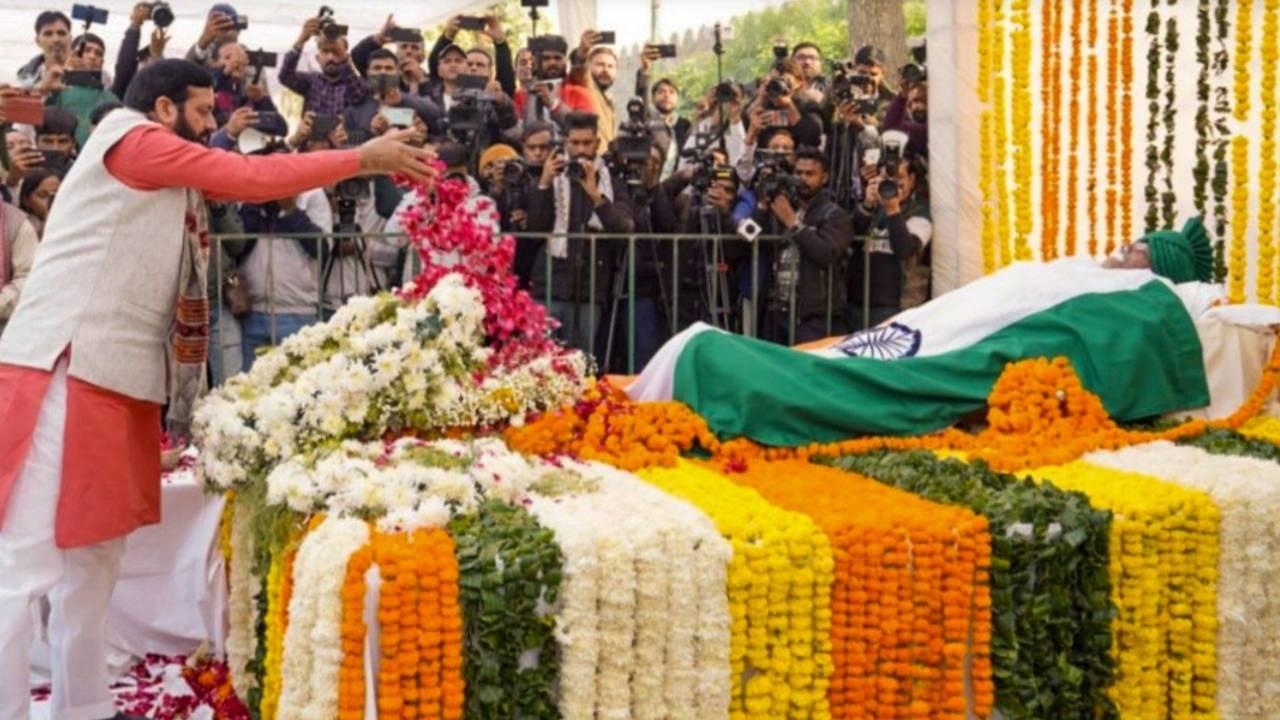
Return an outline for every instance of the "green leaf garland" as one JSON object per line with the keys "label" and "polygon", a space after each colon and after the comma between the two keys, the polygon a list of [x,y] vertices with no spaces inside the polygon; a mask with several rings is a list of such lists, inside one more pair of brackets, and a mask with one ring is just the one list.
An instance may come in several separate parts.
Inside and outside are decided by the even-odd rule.
{"label": "green leaf garland", "polygon": [[881,453],[836,458],[832,463],[934,501],[966,507],[989,518],[992,539],[991,582],[993,633],[991,647],[997,711],[1007,720],[1114,720],[1119,714],[1106,692],[1114,680],[1110,622],[1116,611],[1110,597],[1108,545],[1111,513],[1092,509],[1084,496],[993,471],[985,464],[943,460],[925,452]]}
{"label": "green leaf garland", "polygon": [[1231,115],[1230,94],[1227,84],[1230,54],[1227,45],[1230,35],[1230,18],[1231,0],[1217,0],[1213,13],[1213,19],[1216,30],[1211,64],[1214,80],[1213,96],[1211,108],[1213,128],[1213,175],[1211,187],[1214,199],[1211,234],[1214,239],[1215,270],[1215,282],[1224,282],[1227,276],[1226,247],[1228,181],[1227,152],[1230,140],[1230,129],[1226,120]]}
{"label": "green leaf garland", "polygon": [[1266,440],[1251,438],[1237,432],[1223,429],[1210,429],[1201,435],[1180,441],[1179,444],[1196,447],[1215,455],[1228,455],[1248,457],[1276,462],[1280,462],[1280,447]]}
{"label": "green leaf garland", "polygon": [[[1174,155],[1176,132],[1176,62],[1179,45],[1176,20],[1176,14],[1171,13],[1165,22],[1165,56],[1164,97],[1165,103],[1162,117],[1164,134],[1161,161],[1164,172],[1164,190],[1161,196],[1161,212],[1162,228],[1174,228],[1176,220],[1176,195],[1173,184]],[[1169,5],[1173,6],[1177,0],[1169,0]]]}
{"label": "green leaf garland", "polygon": [[1146,136],[1145,165],[1147,173],[1144,195],[1146,210],[1144,217],[1146,233],[1158,229],[1160,192],[1158,186],[1160,166],[1160,146],[1159,139],[1161,110],[1160,101],[1160,69],[1161,65],[1160,16],[1157,8],[1154,4],[1147,17],[1145,29],[1148,41],[1147,62],[1147,79],[1145,95],[1148,102],[1148,114]]}
{"label": "green leaf garland", "polygon": [[474,513],[454,519],[448,527],[455,542],[459,569],[459,600],[463,615],[465,700],[465,718],[558,719],[556,685],[559,674],[559,656],[553,634],[555,623],[551,610],[557,600],[561,582],[563,557],[551,531],[540,526],[526,510],[488,499]]}

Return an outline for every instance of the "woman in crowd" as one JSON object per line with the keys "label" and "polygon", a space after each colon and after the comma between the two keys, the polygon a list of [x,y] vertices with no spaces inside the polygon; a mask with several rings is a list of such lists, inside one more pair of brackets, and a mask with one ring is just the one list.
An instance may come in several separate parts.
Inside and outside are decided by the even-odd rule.
{"label": "woman in crowd", "polygon": [[56,173],[44,168],[36,168],[27,172],[21,183],[19,193],[19,207],[26,213],[38,236],[42,236],[44,227],[50,212],[55,197],[62,180]]}

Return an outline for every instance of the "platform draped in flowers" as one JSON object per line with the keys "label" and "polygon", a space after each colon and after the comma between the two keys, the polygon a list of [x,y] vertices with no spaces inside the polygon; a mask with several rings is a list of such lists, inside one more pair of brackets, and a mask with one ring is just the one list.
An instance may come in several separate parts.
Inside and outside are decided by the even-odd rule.
{"label": "platform draped in flowers", "polygon": [[1280,718],[1280,667],[1263,661],[1280,632],[1280,607],[1266,601],[1264,583],[1280,561],[1274,518],[1280,498],[1280,420],[1265,416],[1280,365],[1273,356],[1253,397],[1229,419],[1139,429],[1117,426],[1065,359],[1030,358],[1009,366],[991,391],[985,429],[774,448],[715,435],[702,418],[677,402],[636,402],[592,374],[587,360],[548,341],[546,312],[517,287],[508,269],[514,241],[494,238],[461,209],[464,187],[447,182],[419,199],[406,224],[428,270],[401,294],[355,299],[328,321],[291,337],[205,401],[197,412],[200,474],[209,491],[230,494],[221,542],[229,563],[231,599],[227,661],[238,696],[262,718],[937,718]]}

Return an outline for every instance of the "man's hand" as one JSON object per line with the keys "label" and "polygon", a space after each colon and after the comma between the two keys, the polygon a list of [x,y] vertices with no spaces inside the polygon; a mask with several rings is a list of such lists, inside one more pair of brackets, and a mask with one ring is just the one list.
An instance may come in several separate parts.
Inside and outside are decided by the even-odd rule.
{"label": "man's hand", "polygon": [[149,57],[153,59],[159,59],[163,58],[165,49],[170,38],[170,36],[164,28],[155,27],[150,35],[149,50]]}
{"label": "man's hand", "polygon": [[882,206],[882,202],[879,193],[880,176],[877,174],[873,180],[868,184],[863,202],[864,207],[868,210],[874,210]]}
{"label": "man's hand", "polygon": [[527,211],[523,209],[516,209],[511,212],[510,218],[512,225],[518,229],[523,230],[527,229],[528,215]]}
{"label": "man's hand", "polygon": [[301,148],[309,139],[313,129],[315,116],[314,112],[309,111],[304,113],[294,134],[288,140],[287,144],[293,148]]}
{"label": "man's hand", "polygon": [[389,14],[381,28],[374,36],[375,44],[380,47],[390,42],[390,33],[398,27],[394,20],[394,14]]}
{"label": "man's hand", "polygon": [[759,136],[768,126],[768,113],[762,105],[756,104],[751,109],[749,113],[749,124],[747,132],[747,141],[752,144],[757,140]]}
{"label": "man's hand", "polygon": [[[895,216],[900,214],[902,199],[900,191],[892,198],[886,198],[880,197],[880,202],[885,212],[886,216]],[[879,188],[877,184],[877,196],[879,196]]]}
{"label": "man's hand", "polygon": [[390,124],[388,119],[380,112],[370,121],[370,130],[375,136],[379,136],[390,130]]}
{"label": "man's hand", "polygon": [[584,31],[581,37],[578,51],[581,55],[581,59],[585,62],[589,56],[590,52],[599,41],[600,34],[594,30],[589,30]]}
{"label": "man's hand", "polygon": [[382,136],[364,143],[359,149],[361,175],[403,175],[416,182],[434,184],[440,175],[434,164],[437,158],[434,151],[424,148],[415,148],[406,143],[411,139],[413,131],[408,129],[390,131]]}
{"label": "man's hand", "polygon": [[486,24],[485,28],[481,33],[490,38],[495,45],[506,43],[506,34],[500,18],[495,15],[489,15],[485,17]]}
{"label": "man's hand", "polygon": [[225,128],[228,136],[234,139],[238,139],[242,132],[246,129],[253,126],[258,121],[258,113],[251,107],[246,106],[235,109],[228,119]]}
{"label": "man's hand", "polygon": [[224,33],[235,30],[235,22],[226,14],[219,12],[213,12],[208,17],[196,45],[202,50],[208,49],[216,39]]}
{"label": "man's hand", "polygon": [[443,31],[443,35],[451,41],[455,38],[460,29],[460,15],[455,15],[449,19]]}
{"label": "man's hand", "polygon": [[798,218],[789,198],[784,194],[780,194],[774,198],[771,204],[771,210],[785,228],[792,228],[797,224]]}
{"label": "man's hand", "polygon": [[65,73],[65,68],[60,65],[45,65],[41,80],[38,86],[39,91],[46,95],[51,94],[65,88],[65,86],[62,79]]}
{"label": "man's hand", "polygon": [[149,3],[136,3],[131,11],[129,23],[132,28],[139,28],[150,18],[151,10]]}
{"label": "man's hand", "polygon": [[248,100],[252,102],[257,102],[266,97],[266,91],[261,80],[257,81],[251,81],[246,84],[245,89],[245,95]]}
{"label": "man's hand", "polygon": [[320,26],[320,22],[319,18],[314,17],[308,19],[304,24],[296,42],[294,47],[300,51],[307,42],[319,33]]}
{"label": "man's hand", "polygon": [[598,206],[602,203],[604,199],[599,189],[599,181],[598,172],[594,161],[587,159],[578,159],[574,161],[577,162],[582,166],[584,173],[584,178],[579,183],[594,205]]}
{"label": "man's hand", "polygon": [[490,81],[486,86],[486,91],[495,105],[505,105],[511,102],[510,98],[506,95],[501,84],[496,79]]}
{"label": "man's hand", "polygon": [[544,107],[551,108],[556,105],[555,98],[553,97],[550,85],[543,83],[538,83],[534,88],[534,93],[541,102]]}
{"label": "man's hand", "polygon": [[658,48],[652,44],[646,44],[643,50],[640,58],[641,62],[641,72],[647,75],[651,73],[654,62],[661,59],[661,54]]}
{"label": "man's hand", "polygon": [[561,154],[557,153],[553,153],[547,160],[543,167],[539,182],[539,188],[546,190],[552,187],[555,179],[563,170],[567,163],[565,157]]}
{"label": "man's hand", "polygon": [[413,132],[410,143],[416,147],[422,147],[426,142],[429,134],[429,130],[424,120],[415,112],[413,116],[412,127]]}
{"label": "man's hand", "polygon": [[26,148],[10,155],[11,166],[5,183],[12,186],[22,179],[28,171],[43,165],[43,154],[35,148]]}
{"label": "man's hand", "polygon": [[343,120],[339,118],[337,123],[334,128],[330,132],[327,138],[332,147],[337,148],[345,147],[349,141],[349,136]]}
{"label": "man's hand", "polygon": [[413,58],[405,57],[400,63],[400,68],[402,76],[409,82],[414,84],[425,82],[426,75],[418,61]]}

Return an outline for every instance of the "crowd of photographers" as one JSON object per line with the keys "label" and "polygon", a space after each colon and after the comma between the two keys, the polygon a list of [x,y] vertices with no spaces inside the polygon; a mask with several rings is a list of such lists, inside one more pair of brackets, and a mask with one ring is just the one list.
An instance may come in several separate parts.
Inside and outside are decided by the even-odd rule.
{"label": "crowd of photographers", "polygon": [[[619,76],[613,33],[587,31],[573,45],[561,36],[542,35],[514,48],[497,17],[454,17],[433,44],[388,17],[379,33],[356,40],[328,7],[304,23],[293,46],[282,53],[251,50],[240,41],[250,22],[233,7],[223,2],[212,7],[202,34],[184,57],[206,67],[214,79],[218,128],[208,143],[234,153],[304,152],[354,145],[398,127],[412,131],[415,143],[432,144],[452,175],[469,184],[476,208],[492,198],[494,227],[517,237],[515,270],[522,284],[548,305],[564,341],[593,352],[604,369],[626,370],[629,318],[634,317],[633,363],[640,367],[672,333],[698,320],[780,342],[803,342],[872,325],[929,297],[929,247],[927,92],[922,46],[908,66],[892,72],[880,50],[867,46],[846,61],[829,59],[812,43],[776,47],[766,73],[744,84],[727,79],[711,88],[685,88],[653,71],[658,61],[676,56],[674,46],[647,45],[634,84]],[[353,295],[397,286],[412,275],[414,264],[397,222],[397,209],[414,200],[389,180],[357,179],[261,205],[210,205],[210,229],[239,239],[221,241],[210,274],[210,298],[221,300],[214,336],[238,338],[239,354],[213,353],[214,382],[251,365],[257,349],[297,330]],[[103,68],[107,42],[56,10],[40,13],[34,25],[39,54],[18,71],[19,87],[0,87],[0,121],[6,140],[0,156],[0,332],[16,301],[61,179],[98,121],[117,107],[139,66],[165,54],[172,12],[163,1],[136,5],[112,71]],[[272,100],[266,69],[276,68],[280,84],[302,98],[302,115],[291,130]],[[106,11],[76,5],[75,21],[103,24]],[[731,38],[717,25],[716,54]],[[684,93],[697,99],[685,114]]]}

